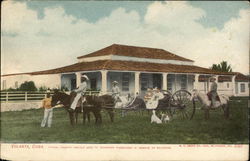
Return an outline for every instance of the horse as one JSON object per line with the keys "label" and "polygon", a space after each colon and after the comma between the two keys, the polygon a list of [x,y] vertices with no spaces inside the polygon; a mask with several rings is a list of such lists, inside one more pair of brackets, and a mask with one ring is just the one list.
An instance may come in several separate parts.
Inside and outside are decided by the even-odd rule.
{"label": "horse", "polygon": [[[73,127],[78,121],[78,114],[82,112],[83,112],[83,124],[85,124],[86,116],[88,117],[88,122],[90,122],[90,112],[94,113],[96,124],[100,124],[102,121],[100,111],[102,107],[99,103],[99,102],[106,103],[112,104],[112,100],[113,101],[111,96],[102,96],[100,97],[102,101],[98,101],[96,97],[89,96],[85,96],[85,102],[82,104],[78,104],[75,110],[71,112],[72,111],[69,111],[70,106],[73,101],[76,94],[75,92],[71,92],[70,95],[66,94],[67,93],[59,92],[57,89],[56,91],[55,89],[54,94],[52,97],[52,106],[54,106],[59,102],[64,105],[64,108],[69,112],[70,122]],[[114,113],[112,109],[112,108],[108,109],[107,110],[111,118],[111,122],[113,122],[114,118]]]}
{"label": "horse", "polygon": [[223,110],[224,112],[224,116],[227,120],[229,117],[229,97],[225,95],[220,95],[218,96],[220,101],[217,100],[213,106],[212,108],[211,105],[211,101],[208,96],[207,94],[202,93],[195,89],[191,91],[191,96],[190,100],[198,99],[198,101],[202,104],[202,108],[204,108],[205,112],[205,119],[209,119],[209,110],[214,109],[218,109],[220,106]]}

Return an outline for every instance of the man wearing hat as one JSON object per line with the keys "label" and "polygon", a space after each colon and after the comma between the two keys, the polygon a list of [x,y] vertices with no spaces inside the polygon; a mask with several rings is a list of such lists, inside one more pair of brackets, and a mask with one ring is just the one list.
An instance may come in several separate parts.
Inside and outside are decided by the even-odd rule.
{"label": "man wearing hat", "polygon": [[211,106],[212,108],[215,104],[217,95],[218,95],[217,90],[217,85],[216,81],[215,83],[216,79],[215,77],[211,77],[210,80],[212,83],[210,87],[210,91],[209,92],[211,96]]}
{"label": "man wearing hat", "polygon": [[87,88],[87,82],[89,79],[86,75],[82,75],[81,78],[81,83],[78,88],[73,91],[77,93],[76,97],[75,97],[73,102],[72,103],[70,108],[71,110],[75,110],[76,107],[78,102],[81,97],[82,96],[83,96]]}
{"label": "man wearing hat", "polygon": [[112,91],[112,97],[115,99],[116,103],[119,98],[120,90],[118,86],[118,82],[117,81],[113,81],[112,84],[113,84]]}

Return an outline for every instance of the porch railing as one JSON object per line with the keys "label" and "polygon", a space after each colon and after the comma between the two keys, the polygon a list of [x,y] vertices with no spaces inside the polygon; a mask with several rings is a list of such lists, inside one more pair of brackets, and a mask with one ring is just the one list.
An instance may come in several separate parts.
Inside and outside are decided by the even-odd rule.
{"label": "porch railing", "polygon": [[[7,91],[2,91],[1,90],[0,95],[1,102],[7,102],[26,101],[24,102],[31,101],[39,101],[45,98],[46,96],[46,92],[34,91],[11,91],[5,92]],[[99,91],[86,91],[86,95],[98,95],[99,93]],[[53,92],[51,92],[51,95],[53,95]]]}

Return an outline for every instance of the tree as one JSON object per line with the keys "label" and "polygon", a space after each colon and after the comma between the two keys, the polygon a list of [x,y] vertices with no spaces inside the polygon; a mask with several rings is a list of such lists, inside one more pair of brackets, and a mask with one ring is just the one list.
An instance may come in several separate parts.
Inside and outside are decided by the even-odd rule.
{"label": "tree", "polygon": [[228,65],[227,61],[223,61],[219,64],[213,64],[211,68],[210,69],[222,72],[232,72],[232,70],[231,65]]}
{"label": "tree", "polygon": [[34,82],[32,81],[26,81],[20,85],[19,90],[24,91],[36,91],[37,89]]}

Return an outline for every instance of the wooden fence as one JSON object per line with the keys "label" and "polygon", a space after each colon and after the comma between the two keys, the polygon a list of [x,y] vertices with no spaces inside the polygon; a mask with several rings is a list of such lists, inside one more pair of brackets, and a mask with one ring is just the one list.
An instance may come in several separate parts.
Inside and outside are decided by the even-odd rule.
{"label": "wooden fence", "polygon": [[[22,101],[26,101],[24,102],[31,101],[39,101],[45,98],[46,96],[46,92],[32,91],[11,91],[7,92],[5,91],[1,91],[0,94],[1,102]],[[86,95],[98,95],[99,93],[99,91],[86,91]],[[53,92],[51,92],[51,95],[53,95]]]}

